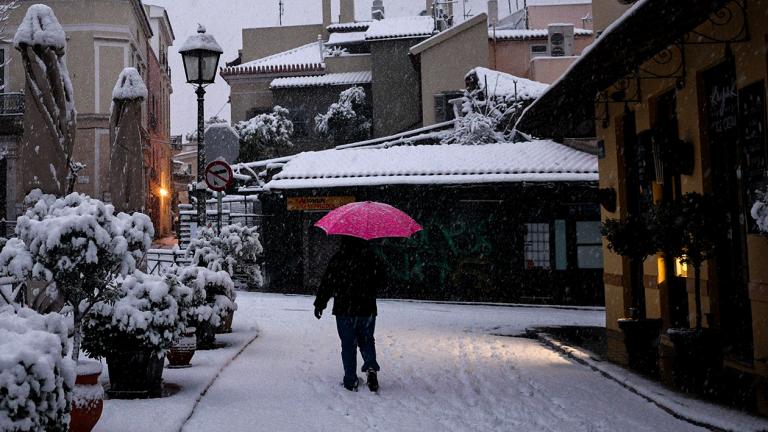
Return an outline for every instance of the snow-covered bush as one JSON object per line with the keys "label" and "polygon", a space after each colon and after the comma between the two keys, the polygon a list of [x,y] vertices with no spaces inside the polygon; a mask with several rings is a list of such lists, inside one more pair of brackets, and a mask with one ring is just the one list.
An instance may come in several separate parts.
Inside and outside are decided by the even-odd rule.
{"label": "snow-covered bush", "polygon": [[318,114],[315,118],[315,129],[322,138],[335,145],[339,145],[364,140],[370,137],[372,124],[370,119],[366,114],[370,109],[367,104],[365,91],[362,87],[354,86],[340,93],[339,101],[331,105],[325,114]]}
{"label": "snow-covered bush", "polygon": [[67,357],[69,349],[67,334],[68,328],[63,317],[58,314],[41,315],[30,309],[7,306],[0,306],[0,430],[10,432],[67,431],[69,426],[72,394],[75,378],[74,362]]}
{"label": "snow-covered bush", "polygon": [[193,264],[216,271],[225,270],[232,276],[241,275],[247,276],[249,285],[259,288],[264,284],[260,266],[263,248],[259,240],[258,228],[245,226],[241,224],[232,224],[223,227],[218,234],[211,228],[204,228],[198,231],[199,235],[197,239],[192,240],[186,254],[191,257]]}
{"label": "snow-covered bush", "polygon": [[136,272],[126,278],[113,293],[114,298],[97,302],[86,316],[83,325],[83,349],[90,355],[96,357],[105,357],[127,351],[150,351],[157,355],[164,355],[185,328],[179,312],[179,299],[190,297],[190,289],[179,284],[170,284],[162,277]]}
{"label": "snow-covered bush", "polygon": [[293,146],[291,139],[294,132],[294,125],[288,118],[289,110],[276,105],[271,113],[260,114],[246,121],[239,122],[234,126],[240,137],[241,143],[239,161],[251,161],[273,157],[280,157],[280,148],[289,148]]}
{"label": "snow-covered bush", "polygon": [[[198,327],[202,324],[208,323],[214,327],[218,327],[226,316],[238,309],[235,302],[236,296],[233,282],[229,274],[224,271],[214,271],[201,267],[192,266],[180,269],[177,273],[180,283],[192,289],[192,300],[185,304],[187,308],[184,313],[189,325]],[[204,305],[199,302],[201,294],[205,298]]]}
{"label": "snow-covered bush", "polygon": [[478,112],[470,112],[457,120],[454,130],[449,133],[441,142],[447,144],[475,145],[501,142],[506,140],[504,134],[498,131],[499,123],[499,119],[492,115],[488,115]]}
{"label": "snow-covered bush", "polygon": [[140,213],[129,215],[122,213],[115,215],[113,207],[82,194],[74,193],[60,199],[35,191],[29,196],[37,198],[36,202],[26,213],[17,220],[16,233],[18,240],[9,241],[0,253],[0,274],[25,279],[31,277],[49,282],[48,290],[51,295],[59,294],[73,309],[75,330],[73,358],[79,358],[80,326],[82,318],[93,304],[108,295],[116,279],[132,273],[150,245],[155,231],[148,216]]}
{"label": "snow-covered bush", "polygon": [[751,209],[751,215],[761,233],[768,235],[768,191],[759,191],[757,194],[757,198]]}
{"label": "snow-covered bush", "polygon": [[333,46],[333,47],[326,49],[324,53],[326,57],[337,57],[344,56],[349,54],[348,49],[343,47],[337,46]]}

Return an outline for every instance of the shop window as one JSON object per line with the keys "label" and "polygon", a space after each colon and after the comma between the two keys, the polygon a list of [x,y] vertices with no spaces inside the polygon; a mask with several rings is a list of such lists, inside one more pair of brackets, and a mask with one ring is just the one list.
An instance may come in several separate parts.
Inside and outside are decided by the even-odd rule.
{"label": "shop window", "polygon": [[556,220],[554,224],[555,264],[555,270],[566,270],[568,266],[567,251],[567,226],[565,220]]}
{"label": "shop window", "polygon": [[576,222],[576,229],[577,263],[579,268],[584,269],[599,269],[603,267],[602,242],[600,227],[600,221],[583,221],[581,222]]}
{"label": "shop window", "polygon": [[548,223],[526,223],[525,252],[525,264],[527,269],[541,268],[544,269],[550,269],[550,228]]}

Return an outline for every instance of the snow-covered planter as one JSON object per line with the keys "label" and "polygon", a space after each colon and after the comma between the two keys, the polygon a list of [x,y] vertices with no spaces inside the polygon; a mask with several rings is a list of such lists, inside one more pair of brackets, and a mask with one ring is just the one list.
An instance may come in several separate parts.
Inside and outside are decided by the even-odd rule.
{"label": "snow-covered planter", "polygon": [[78,193],[74,193],[58,199],[50,195],[43,195],[39,190],[32,192],[28,198],[36,203],[22,216],[17,219],[16,234],[17,238],[8,242],[0,253],[0,273],[22,279],[33,278],[48,282],[48,293],[54,296],[59,295],[73,308],[74,322],[74,336],[73,359],[78,360],[81,338],[81,320],[93,304],[109,296],[115,285],[115,280],[134,271],[138,262],[150,245],[154,230],[148,216],[138,213],[128,215],[123,213],[115,214],[112,206]]}
{"label": "snow-covered planter", "polygon": [[69,427],[72,394],[75,378],[74,362],[67,357],[69,346],[67,335],[68,328],[63,317],[57,314],[41,315],[30,309],[3,305],[0,309],[0,430],[12,432],[20,431],[67,431]]}
{"label": "snow-covered planter", "polygon": [[755,221],[758,229],[762,234],[768,235],[768,191],[759,191],[757,194],[757,198],[751,209],[751,216]]}
{"label": "snow-covered planter", "polygon": [[187,250],[187,255],[191,257],[193,264],[216,271],[226,270],[239,286],[245,288],[257,289],[263,287],[263,278],[260,266],[263,252],[263,248],[260,242],[257,227],[250,227],[240,224],[232,224],[223,227],[218,234],[211,228],[204,228],[199,231],[199,237],[191,241],[190,245]]}
{"label": "snow-covered planter", "polygon": [[164,355],[184,329],[184,324],[180,317],[178,300],[188,294],[186,288],[180,285],[170,285],[162,277],[136,272],[124,280],[115,291],[113,299],[96,302],[87,315],[83,325],[84,337],[83,350],[93,357],[106,357],[109,370],[111,387],[109,392],[111,396],[119,398],[132,397],[156,397],[160,395]]}
{"label": "snow-covered planter", "polygon": [[194,324],[197,330],[197,343],[199,349],[209,349],[214,347],[216,330],[223,323],[227,321],[237,308],[235,301],[236,296],[232,279],[226,271],[213,271],[203,267],[196,267],[192,266],[181,269],[179,273],[179,279],[182,284],[192,289],[194,293],[192,298],[199,299],[202,292],[204,293],[205,303],[200,305],[196,299],[193,305],[198,305],[189,309],[185,312],[188,325]]}

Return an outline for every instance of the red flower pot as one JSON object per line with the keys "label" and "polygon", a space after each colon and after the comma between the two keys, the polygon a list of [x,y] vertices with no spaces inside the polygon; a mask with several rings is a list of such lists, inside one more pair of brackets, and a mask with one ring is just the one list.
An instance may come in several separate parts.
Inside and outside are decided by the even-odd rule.
{"label": "red flower pot", "polygon": [[103,408],[103,400],[104,392],[102,386],[97,382],[102,370],[102,366],[99,362],[85,360],[87,361],[80,361],[77,367],[77,374],[73,396],[70,429],[71,432],[90,432],[98,422],[102,414]]}

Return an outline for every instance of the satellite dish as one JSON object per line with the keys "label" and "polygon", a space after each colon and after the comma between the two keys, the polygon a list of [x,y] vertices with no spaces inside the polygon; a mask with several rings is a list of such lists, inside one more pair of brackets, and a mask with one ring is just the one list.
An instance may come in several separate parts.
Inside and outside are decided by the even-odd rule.
{"label": "satellite dish", "polygon": [[207,128],[204,135],[206,156],[206,162],[209,163],[218,159],[225,160],[228,164],[232,164],[238,159],[240,148],[240,142],[238,133],[228,123],[214,123]]}

